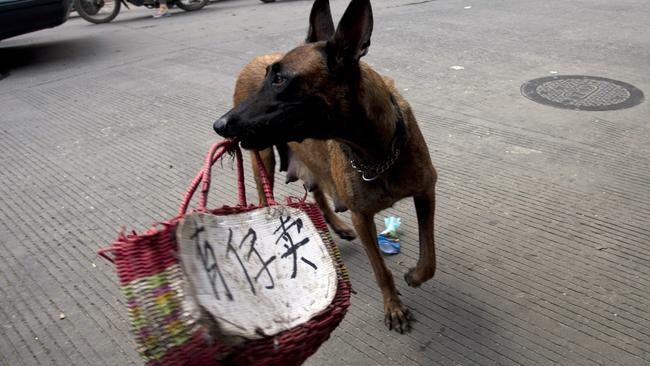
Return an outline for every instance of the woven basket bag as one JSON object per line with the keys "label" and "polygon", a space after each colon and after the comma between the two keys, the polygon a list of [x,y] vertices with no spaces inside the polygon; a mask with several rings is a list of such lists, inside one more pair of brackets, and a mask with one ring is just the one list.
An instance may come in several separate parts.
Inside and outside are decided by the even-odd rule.
{"label": "woven basket bag", "polygon": [[[180,205],[178,216],[156,225],[142,233],[120,234],[110,247],[100,249],[97,253],[115,264],[121,290],[125,297],[138,350],[148,366],[169,365],[299,365],[315,352],[342,320],[349,305],[350,285],[347,273],[318,206],[303,199],[288,198],[286,206],[301,210],[308,216],[325,244],[335,267],[337,285],[333,299],[328,306],[307,321],[292,328],[273,335],[232,345],[208,337],[209,331],[194,312],[187,310],[186,302],[188,294],[185,275],[179,262],[176,229],[185,215],[192,196],[201,185],[197,208],[192,212],[201,212],[219,216],[231,215],[265,208],[247,203],[244,185],[242,154],[236,143],[228,139],[217,143],[211,148],[202,168],[192,182]],[[235,154],[238,177],[238,205],[211,209],[206,208],[211,178],[211,168],[226,152]],[[279,205],[274,199],[267,175],[262,166],[258,164],[267,202],[270,207]]]}

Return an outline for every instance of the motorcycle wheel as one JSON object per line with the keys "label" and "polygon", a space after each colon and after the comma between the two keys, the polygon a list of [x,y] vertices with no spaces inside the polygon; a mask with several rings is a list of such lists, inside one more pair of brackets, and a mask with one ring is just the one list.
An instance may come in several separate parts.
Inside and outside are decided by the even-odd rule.
{"label": "motorcycle wheel", "polygon": [[198,10],[202,8],[208,4],[209,0],[177,0],[175,3],[178,7],[186,11],[193,11]]}
{"label": "motorcycle wheel", "polygon": [[121,0],[74,0],[74,5],[75,9],[80,16],[87,21],[96,24],[107,23],[113,20],[119,12],[121,5]]}

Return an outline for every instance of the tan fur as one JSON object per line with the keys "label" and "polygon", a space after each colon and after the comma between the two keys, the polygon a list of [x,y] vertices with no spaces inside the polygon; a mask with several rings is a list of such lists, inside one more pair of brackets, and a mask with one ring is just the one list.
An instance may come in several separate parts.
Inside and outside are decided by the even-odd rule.
{"label": "tan fur", "polygon": [[[436,172],[431,162],[428,149],[409,105],[399,93],[391,79],[382,77],[365,64],[361,62],[361,78],[355,103],[363,109],[368,117],[367,122],[351,123],[345,135],[350,137],[324,141],[309,139],[302,142],[290,142],[289,147],[301,165],[297,169],[307,168],[308,172],[301,171],[302,178],[309,177],[317,181],[319,187],[314,192],[314,196],[334,231],[344,238],[354,238],[354,232],[334,214],[328,205],[323,193],[333,198],[336,203],[351,209],[353,225],[363,244],[383,294],[387,325],[407,331],[410,317],[408,311],[399,298],[391,273],[385,265],[377,246],[377,234],[374,222],[374,215],[406,197],[414,197],[419,226],[420,256],[416,267],[405,274],[405,279],[410,286],[416,287],[433,276],[435,271],[435,258],[433,230]],[[267,66],[281,59],[284,65],[306,77],[315,85],[326,82],[323,66],[310,59],[310,52],[314,52],[314,47],[307,45],[286,55],[276,54],[257,57],[243,69],[237,82],[234,99],[235,105],[256,93],[263,82]],[[391,94],[395,97],[404,117],[406,128],[406,140],[400,156],[394,165],[375,182],[369,183],[362,180],[359,173],[353,168],[340,147],[341,142],[350,145],[365,153],[367,157],[384,157],[390,152],[389,145],[395,133],[396,112],[390,98]],[[272,149],[267,149],[262,152],[263,164],[272,177],[275,164]],[[331,105],[340,105],[341,101],[336,89],[319,88],[330,91],[323,98]]]}

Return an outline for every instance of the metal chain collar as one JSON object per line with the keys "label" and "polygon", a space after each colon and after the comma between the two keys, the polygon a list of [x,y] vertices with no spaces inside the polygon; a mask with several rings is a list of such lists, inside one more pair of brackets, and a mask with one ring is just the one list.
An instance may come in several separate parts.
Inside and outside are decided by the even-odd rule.
{"label": "metal chain collar", "polygon": [[[393,146],[393,152],[390,157],[382,162],[372,165],[366,164],[358,160],[354,159],[350,160],[351,167],[355,169],[360,173],[363,180],[367,182],[373,181],[377,179],[385,172],[396,162],[399,157],[400,153],[400,149]],[[375,176],[367,177],[370,175],[374,175]]]}
{"label": "metal chain collar", "polygon": [[376,180],[385,172],[391,168],[400,156],[400,147],[404,144],[405,124],[402,112],[393,94],[391,94],[391,101],[397,113],[396,129],[394,138],[391,144],[391,153],[388,158],[380,162],[373,164],[365,163],[357,159],[351,158],[355,156],[348,147],[344,150],[350,159],[350,163],[353,169],[355,169],[360,173],[363,180],[369,182]]}

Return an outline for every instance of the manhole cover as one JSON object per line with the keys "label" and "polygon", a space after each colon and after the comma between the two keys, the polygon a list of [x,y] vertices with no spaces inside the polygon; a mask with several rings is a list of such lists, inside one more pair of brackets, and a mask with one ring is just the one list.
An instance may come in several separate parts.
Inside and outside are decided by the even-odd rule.
{"label": "manhole cover", "polygon": [[535,102],[560,108],[590,111],[599,111],[623,109],[634,106],[642,102],[644,98],[642,91],[632,85],[619,81],[600,77],[573,75],[562,76],[558,75],[531,80],[523,84],[521,88],[522,94]]}

